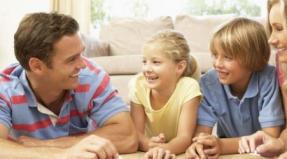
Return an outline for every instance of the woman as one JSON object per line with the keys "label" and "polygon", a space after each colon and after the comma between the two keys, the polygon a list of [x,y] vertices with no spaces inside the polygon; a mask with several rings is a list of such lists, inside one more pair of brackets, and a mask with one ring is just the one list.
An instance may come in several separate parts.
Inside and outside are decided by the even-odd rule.
{"label": "woman", "polygon": [[[269,42],[271,46],[275,48],[277,52],[276,57],[276,63],[278,74],[278,78],[279,80],[285,108],[285,116],[287,117],[286,111],[287,109],[287,82],[285,77],[287,73],[286,71],[287,65],[287,0],[268,0],[268,30],[270,34]],[[279,138],[272,138],[267,134],[261,131],[249,136],[242,137],[239,144],[239,152],[242,153],[256,152],[261,155],[265,157],[272,157],[280,155],[279,159],[287,158],[287,126],[285,123],[285,128],[282,132]]]}

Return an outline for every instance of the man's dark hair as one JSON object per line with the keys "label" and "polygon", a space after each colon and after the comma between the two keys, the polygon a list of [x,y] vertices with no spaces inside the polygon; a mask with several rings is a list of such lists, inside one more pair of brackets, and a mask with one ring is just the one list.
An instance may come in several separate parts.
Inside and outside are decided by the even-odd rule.
{"label": "man's dark hair", "polygon": [[63,36],[68,35],[73,35],[77,33],[79,29],[79,26],[76,20],[69,16],[61,14],[55,13],[34,13],[28,15],[21,21],[17,30],[14,36],[14,45],[15,55],[17,59],[23,68],[30,71],[29,63],[29,59],[33,57],[37,58],[43,61],[48,67],[52,68],[52,58],[54,54],[54,44],[60,40]]}

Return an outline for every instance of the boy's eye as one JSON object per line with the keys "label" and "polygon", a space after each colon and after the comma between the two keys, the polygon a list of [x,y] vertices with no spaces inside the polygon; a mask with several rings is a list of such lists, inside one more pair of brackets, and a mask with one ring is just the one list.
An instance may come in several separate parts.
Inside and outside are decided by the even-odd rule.
{"label": "boy's eye", "polygon": [[224,56],[224,58],[228,60],[232,60],[233,58],[230,56]]}
{"label": "boy's eye", "polygon": [[145,64],[146,64],[146,60],[142,60],[142,63]]}

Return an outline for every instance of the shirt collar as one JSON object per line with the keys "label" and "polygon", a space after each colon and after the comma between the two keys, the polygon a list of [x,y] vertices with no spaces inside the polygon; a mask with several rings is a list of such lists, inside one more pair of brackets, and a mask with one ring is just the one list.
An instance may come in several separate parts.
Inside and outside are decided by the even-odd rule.
{"label": "shirt collar", "polygon": [[[28,98],[28,105],[31,107],[37,107],[37,103],[38,103],[33,91],[32,90],[30,86],[27,78],[26,72],[25,70],[23,71],[22,72],[20,76],[20,80],[24,87],[25,91],[25,92],[29,94],[27,98]],[[69,102],[71,101],[73,96],[74,96],[75,92],[74,90],[69,90],[66,96],[65,97],[65,102]]]}
{"label": "shirt collar", "polygon": [[[257,72],[253,72],[251,76],[251,78],[248,84],[248,85],[247,89],[242,98],[243,99],[247,98],[251,98],[255,97],[258,93],[258,82],[259,84],[258,74]],[[229,85],[224,85],[224,88],[226,92],[229,99],[238,99],[238,98],[232,95]]]}

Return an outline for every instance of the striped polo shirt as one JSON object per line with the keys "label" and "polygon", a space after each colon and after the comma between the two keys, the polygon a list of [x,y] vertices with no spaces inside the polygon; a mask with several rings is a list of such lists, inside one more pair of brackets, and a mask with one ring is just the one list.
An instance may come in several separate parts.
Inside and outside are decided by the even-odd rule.
{"label": "striped polo shirt", "polygon": [[101,68],[97,65],[86,59],[85,60],[87,67],[80,71],[79,80],[80,84],[76,89],[68,91],[61,109],[56,121],[53,122],[48,114],[44,113],[38,109],[38,103],[28,83],[25,70],[18,64],[14,64],[9,67],[0,73],[0,124],[2,124],[11,130],[10,133],[10,138],[16,138],[23,135],[42,139],[48,139],[85,133],[96,129],[97,127],[101,127],[109,118],[120,112],[130,111],[127,105],[117,94],[117,91],[112,86],[108,74]]}

